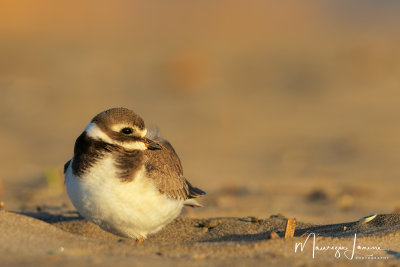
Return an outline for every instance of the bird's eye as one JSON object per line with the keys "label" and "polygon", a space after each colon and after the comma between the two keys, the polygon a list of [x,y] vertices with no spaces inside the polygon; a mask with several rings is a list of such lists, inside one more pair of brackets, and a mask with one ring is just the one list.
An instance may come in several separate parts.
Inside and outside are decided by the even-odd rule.
{"label": "bird's eye", "polygon": [[127,134],[127,135],[132,133],[133,131],[133,129],[128,127],[124,128],[121,130],[122,133]]}

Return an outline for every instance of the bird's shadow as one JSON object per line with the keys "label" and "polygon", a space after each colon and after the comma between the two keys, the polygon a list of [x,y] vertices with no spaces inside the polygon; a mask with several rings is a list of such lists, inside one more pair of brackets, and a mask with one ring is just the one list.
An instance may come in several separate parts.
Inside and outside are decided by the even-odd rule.
{"label": "bird's shadow", "polygon": [[64,212],[61,214],[54,214],[47,212],[43,211],[35,212],[28,212],[12,211],[15,213],[21,215],[27,216],[33,218],[52,224],[56,223],[73,221],[84,220],[84,216],[83,218],[78,212],[74,211],[70,211]]}

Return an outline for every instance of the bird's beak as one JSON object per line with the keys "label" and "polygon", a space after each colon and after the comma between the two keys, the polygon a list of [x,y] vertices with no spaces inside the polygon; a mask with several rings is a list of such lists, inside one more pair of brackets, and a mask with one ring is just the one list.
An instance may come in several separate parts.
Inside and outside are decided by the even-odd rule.
{"label": "bird's beak", "polygon": [[145,146],[148,148],[146,149],[153,150],[161,150],[162,148],[163,147],[159,144],[151,140],[152,139],[145,138],[145,142],[144,140]]}

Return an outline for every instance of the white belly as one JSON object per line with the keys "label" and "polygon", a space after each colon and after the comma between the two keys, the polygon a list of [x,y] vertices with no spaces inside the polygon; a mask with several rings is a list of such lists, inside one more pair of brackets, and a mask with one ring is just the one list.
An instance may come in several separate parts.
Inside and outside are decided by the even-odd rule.
{"label": "white belly", "polygon": [[87,173],[80,178],[75,176],[72,172],[71,163],[65,175],[67,192],[75,208],[87,219],[98,225],[105,230],[123,236],[134,238],[146,237],[146,235],[156,232],[179,215],[183,206],[183,201],[171,199],[161,194],[149,178],[144,177],[144,167],[135,177],[132,182],[123,182],[119,179],[115,177],[115,168],[111,158],[105,158],[97,163],[95,168],[90,169]]}

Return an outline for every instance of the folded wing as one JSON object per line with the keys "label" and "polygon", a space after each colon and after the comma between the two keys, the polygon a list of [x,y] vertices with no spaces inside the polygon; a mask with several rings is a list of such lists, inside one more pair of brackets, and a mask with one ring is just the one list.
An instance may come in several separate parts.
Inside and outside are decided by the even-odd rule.
{"label": "folded wing", "polygon": [[173,148],[169,142],[160,138],[153,139],[162,146],[162,150],[145,150],[145,163],[147,175],[155,184],[161,193],[166,194],[169,198],[184,200],[195,198],[205,194],[205,192],[200,189],[193,186],[187,181],[183,175],[183,172],[180,160]]}

